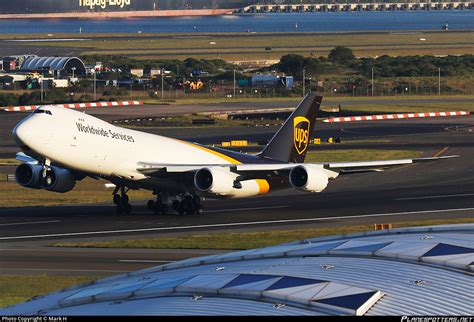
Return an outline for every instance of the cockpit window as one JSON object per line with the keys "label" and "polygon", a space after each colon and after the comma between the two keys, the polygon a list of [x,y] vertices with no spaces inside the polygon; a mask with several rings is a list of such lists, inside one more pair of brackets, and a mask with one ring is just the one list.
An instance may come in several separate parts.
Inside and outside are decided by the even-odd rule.
{"label": "cockpit window", "polygon": [[52,115],[51,111],[47,110],[42,110],[38,109],[36,110],[32,113],[36,113],[38,114],[42,113],[50,115]]}

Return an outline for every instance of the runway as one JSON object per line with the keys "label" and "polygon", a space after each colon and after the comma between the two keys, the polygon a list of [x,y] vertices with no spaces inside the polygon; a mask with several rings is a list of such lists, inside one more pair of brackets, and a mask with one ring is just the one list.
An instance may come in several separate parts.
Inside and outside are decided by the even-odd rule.
{"label": "runway", "polygon": [[[172,250],[135,250],[65,249],[45,247],[52,241],[87,241],[117,239],[130,239],[182,235],[193,233],[264,230],[316,227],[330,227],[355,224],[470,217],[474,216],[474,146],[473,133],[468,130],[474,126],[474,116],[457,118],[433,119],[371,123],[367,122],[347,124],[335,126],[323,124],[317,129],[317,133],[339,134],[344,138],[364,138],[382,140],[373,142],[355,141],[345,145],[329,145],[315,148],[402,148],[423,151],[424,156],[432,156],[444,150],[444,155],[458,154],[462,157],[437,162],[404,166],[380,173],[364,173],[342,176],[330,183],[328,189],[319,194],[309,194],[290,190],[279,192],[256,198],[237,200],[206,201],[205,206],[207,212],[203,215],[177,215],[155,216],[149,214],[142,201],[131,200],[135,213],[128,216],[116,216],[112,204],[102,205],[0,209],[0,274],[40,274],[109,275],[158,265],[162,263],[197,256],[209,255],[220,251]],[[220,132],[216,129],[206,135],[201,129],[192,129],[179,135],[189,138],[198,138],[216,139]],[[268,136],[273,133],[273,129],[238,129],[250,136]]]}

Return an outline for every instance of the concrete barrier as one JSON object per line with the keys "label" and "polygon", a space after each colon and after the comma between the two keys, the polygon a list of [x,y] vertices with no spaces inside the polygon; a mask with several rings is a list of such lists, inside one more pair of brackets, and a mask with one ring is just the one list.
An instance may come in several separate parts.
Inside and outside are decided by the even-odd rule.
{"label": "concrete barrier", "polygon": [[323,120],[323,122],[334,123],[346,122],[363,121],[393,120],[399,119],[416,118],[440,117],[461,116],[465,116],[470,115],[470,112],[462,111],[455,111],[453,112],[435,112],[413,113],[389,114],[375,115],[361,116],[339,117],[334,118],[330,118]]}
{"label": "concrete barrier", "polygon": [[33,111],[42,106],[54,106],[67,108],[72,109],[88,108],[97,107],[117,107],[134,106],[143,105],[143,102],[139,101],[117,101],[115,102],[97,102],[83,103],[61,104],[46,104],[40,105],[20,106],[16,106],[4,108],[4,111],[11,112]]}

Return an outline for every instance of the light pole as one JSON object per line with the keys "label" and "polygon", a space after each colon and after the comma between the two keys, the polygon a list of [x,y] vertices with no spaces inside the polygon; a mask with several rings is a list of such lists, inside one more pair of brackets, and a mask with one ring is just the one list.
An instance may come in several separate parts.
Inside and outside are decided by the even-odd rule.
{"label": "light pole", "polygon": [[236,73],[234,68],[233,73],[233,96],[235,99],[236,93]]}
{"label": "light pole", "polygon": [[303,67],[303,98],[305,95],[305,70]]}
{"label": "light pole", "polygon": [[372,67],[371,80],[371,95],[374,96],[374,67]]}
{"label": "light pole", "polygon": [[438,71],[438,95],[442,94],[441,93],[441,87],[440,83],[441,79],[441,74],[440,70],[441,70],[439,66]]}
{"label": "light pole", "polygon": [[44,90],[43,85],[43,79],[41,76],[40,80],[41,94],[41,102],[43,102],[44,98],[44,93],[43,95]]}
{"label": "light pole", "polygon": [[74,79],[74,73],[76,69],[76,67],[73,67],[71,68],[72,72],[72,79]]}
{"label": "light pole", "polygon": [[163,68],[162,67],[160,71],[161,73],[161,98],[163,102],[164,99],[164,74],[163,76],[164,72]]}
{"label": "light pole", "polygon": [[96,88],[96,71],[94,68],[94,101],[96,101],[96,95],[97,97]]}

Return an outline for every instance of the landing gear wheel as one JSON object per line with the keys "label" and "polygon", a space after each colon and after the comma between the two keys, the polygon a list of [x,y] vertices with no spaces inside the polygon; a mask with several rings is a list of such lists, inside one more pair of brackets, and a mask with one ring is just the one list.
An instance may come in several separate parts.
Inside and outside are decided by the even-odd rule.
{"label": "landing gear wheel", "polygon": [[185,206],[184,202],[179,202],[179,204],[177,208],[178,213],[181,215],[183,215],[185,212]]}
{"label": "landing gear wheel", "polygon": [[[122,187],[117,187],[113,194],[113,202],[116,206],[116,215],[120,215],[124,213],[126,214],[130,214],[132,209],[132,207],[129,203],[129,198],[127,194],[126,195],[127,189],[126,191],[125,187],[121,186]],[[120,194],[117,193],[120,188]]]}
{"label": "landing gear wheel", "polygon": [[180,203],[178,200],[174,200],[172,203],[172,207],[174,210],[178,210]]}
{"label": "landing gear wheel", "polygon": [[154,202],[153,209],[153,213],[156,215],[158,215],[162,213],[162,202],[160,200],[156,200],[158,201]]}
{"label": "landing gear wheel", "polygon": [[44,182],[47,187],[49,187],[53,185],[54,181],[53,175],[49,174],[47,174],[44,179]]}
{"label": "landing gear wheel", "polygon": [[194,204],[192,196],[188,195],[187,195],[184,200],[184,206],[186,214],[194,214],[194,210],[195,210]]}
{"label": "landing gear wheel", "polygon": [[154,210],[155,206],[155,201],[152,200],[148,200],[147,205],[147,209],[150,210]]}
{"label": "landing gear wheel", "polygon": [[195,214],[200,215],[203,213],[203,208],[201,202],[201,198],[197,196],[195,196],[193,197],[193,201],[195,212]]}

